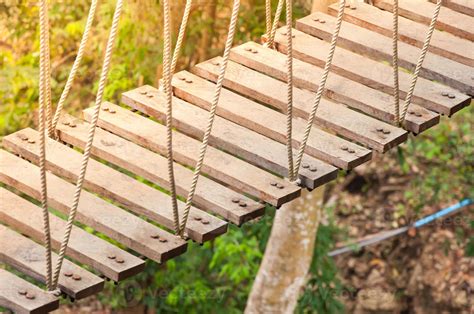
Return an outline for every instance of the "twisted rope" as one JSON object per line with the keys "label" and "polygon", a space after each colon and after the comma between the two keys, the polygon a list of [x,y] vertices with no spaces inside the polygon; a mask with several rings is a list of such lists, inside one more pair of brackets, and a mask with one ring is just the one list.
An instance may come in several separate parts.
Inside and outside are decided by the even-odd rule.
{"label": "twisted rope", "polygon": [[46,267],[46,280],[47,288],[49,291],[53,290],[52,279],[52,266],[51,237],[49,217],[47,189],[46,166],[46,150],[45,143],[47,124],[47,120],[45,116],[48,98],[47,88],[48,74],[47,68],[49,63],[47,50],[49,49],[47,32],[49,32],[47,17],[47,4],[45,0],[41,0],[39,4],[40,33],[40,64],[39,87],[39,121],[40,143],[40,158],[39,163],[40,167],[41,195],[41,203],[43,220]]}
{"label": "twisted rope", "polygon": [[172,75],[171,70],[171,41],[170,18],[170,11],[169,0],[163,0],[164,24],[164,41],[163,64],[163,88],[166,98],[166,107],[167,147],[167,167],[169,180],[173,214],[173,218],[175,233],[178,234],[180,229],[179,224],[179,217],[176,188],[174,173],[173,162],[172,135],[172,94],[171,79]]}
{"label": "twisted rope", "polygon": [[184,37],[192,6],[192,0],[187,0],[184,11],[178,35],[177,41],[175,47],[171,64],[171,70],[170,68],[171,75],[173,75],[176,67],[178,57],[179,57],[180,52]]}
{"label": "twisted rope", "polygon": [[63,90],[55,112],[54,117],[52,121],[52,130],[56,133],[56,128],[65,102],[69,94],[71,88],[74,82],[77,72],[82,61],[86,46],[88,41],[91,28],[94,18],[97,6],[98,0],[92,0],[87,19],[86,24],[82,38],[79,46],[77,55],[75,59],[67,80],[66,84]]}
{"label": "twisted rope", "polygon": [[69,241],[74,220],[76,216],[83,184],[88,164],[90,158],[92,145],[98,120],[108,73],[110,69],[110,63],[115,40],[117,34],[118,26],[123,4],[123,0],[117,0],[111,28],[106,48],[98,90],[96,97],[93,115],[91,120],[91,124],[89,129],[87,142],[85,147],[79,175],[76,183],[76,187],[72,204],[69,214],[63,240],[60,248],[58,261],[56,265],[53,282],[53,288],[57,287],[59,276],[62,266],[65,254]]}
{"label": "twisted rope", "polygon": [[[40,9],[40,23],[43,23],[43,52],[45,55],[43,73],[44,73],[43,77],[44,81],[43,83],[43,87],[45,91],[45,115],[47,131],[48,136],[52,136],[52,108],[51,85],[51,75],[50,52],[50,39],[49,28],[48,7],[46,1],[43,9]],[[43,6],[43,4],[40,5]]]}
{"label": "twisted rope", "polygon": [[296,162],[294,172],[298,175],[302,159],[313,124],[315,116],[321,100],[325,87],[332,63],[333,58],[334,54],[336,48],[340,30],[342,23],[346,0],[340,0],[339,5],[337,18],[336,22],[336,26],[333,34],[330,46],[330,50],[328,56],[326,60],[324,71],[319,84],[314,103],[311,110],[304,133],[304,135],[299,147],[299,150],[296,158]]}
{"label": "twisted rope", "polygon": [[392,56],[393,78],[394,85],[393,92],[394,103],[395,115],[395,122],[398,126],[400,123],[400,114],[399,87],[398,52],[398,42],[399,32],[398,28],[399,6],[399,0],[394,0],[393,9],[393,27],[392,48],[393,52]]}
{"label": "twisted rope", "polygon": [[234,0],[227,38],[223,55],[223,59],[216,84],[215,92],[213,97],[209,114],[209,118],[200,149],[199,156],[194,172],[191,186],[188,195],[185,206],[179,234],[182,236],[184,232],[189,215],[190,209],[197,185],[204,159],[208,145],[209,137],[211,133],[216,111],[222,88],[231,48],[233,43],[235,33],[237,24],[240,5],[240,0]]}
{"label": "twisted rope", "polygon": [[425,58],[428,50],[435,27],[443,1],[442,0],[438,0],[436,4],[435,10],[429,27],[428,32],[426,37],[417,63],[415,69],[409,91],[408,91],[402,111],[400,119],[404,122],[408,108],[411,103],[412,98],[417,81]]}
{"label": "twisted rope", "polygon": [[287,111],[286,120],[287,126],[286,131],[288,167],[288,176],[290,181],[295,181],[295,175],[293,159],[292,138],[292,130],[293,108],[293,66],[292,23],[292,0],[286,0],[286,24],[287,46],[287,58],[286,62],[287,70]]}
{"label": "twisted rope", "polygon": [[265,3],[265,9],[266,27],[266,34],[267,38],[269,38],[271,31],[272,24],[271,5],[271,0],[266,0]]}
{"label": "twisted rope", "polygon": [[[263,45],[266,47],[273,47],[274,43],[274,39],[276,34],[276,31],[278,27],[278,23],[280,19],[281,13],[282,13],[284,0],[279,0],[278,2],[276,11],[270,33],[267,39],[267,42]],[[266,13],[270,12],[270,16],[271,14],[271,10],[267,12]]]}

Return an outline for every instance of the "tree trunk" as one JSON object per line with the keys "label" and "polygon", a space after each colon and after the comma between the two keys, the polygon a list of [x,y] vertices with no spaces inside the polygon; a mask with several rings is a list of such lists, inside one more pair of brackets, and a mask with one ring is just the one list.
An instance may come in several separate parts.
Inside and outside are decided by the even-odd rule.
{"label": "tree trunk", "polygon": [[319,202],[323,198],[324,186],[310,192],[304,189],[300,198],[286,204],[277,211],[271,233],[260,268],[254,283],[246,306],[245,313],[293,313],[296,306],[301,290],[305,283],[313,255],[315,239],[320,217]]}

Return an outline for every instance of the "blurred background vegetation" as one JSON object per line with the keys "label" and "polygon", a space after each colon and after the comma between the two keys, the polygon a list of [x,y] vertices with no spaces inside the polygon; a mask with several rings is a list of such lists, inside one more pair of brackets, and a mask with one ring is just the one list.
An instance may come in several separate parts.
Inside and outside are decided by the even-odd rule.
{"label": "blurred background vegetation", "polygon": [[[354,173],[331,184],[327,190],[324,225],[319,229],[314,261],[308,284],[299,303],[298,312],[339,313],[354,299],[361,288],[353,283],[349,286],[333,260],[325,256],[336,240],[362,236],[368,231],[362,228],[358,233],[350,232],[344,222],[349,213],[358,213],[361,206],[390,207],[399,222],[400,217],[418,218],[431,211],[473,194],[473,142],[472,127],[474,118],[472,106],[451,120],[443,119],[440,125],[404,145],[398,150],[376,158],[369,167],[358,171],[356,178],[364,178],[354,193]],[[240,313],[245,306],[246,300],[260,263],[270,231],[275,208],[267,207],[268,215],[241,228],[231,226],[228,234],[200,247],[192,242],[186,254],[162,265],[149,262],[144,273],[115,287],[111,282],[97,300],[88,300],[79,307],[71,307],[73,313],[82,309],[126,309],[135,308],[150,312],[165,313]],[[0,0],[0,136],[34,124],[38,98],[38,66],[39,62],[38,11],[34,1],[22,0]],[[126,0],[104,99],[118,103],[121,92],[145,84],[157,85],[161,75],[162,47],[161,7],[159,1],[145,0]],[[90,1],[61,0],[52,2],[50,7],[53,104],[57,102],[71,66],[82,34]],[[217,0],[197,0],[192,12],[184,48],[177,69],[184,69],[211,56],[221,53],[226,32],[231,1]],[[66,106],[66,111],[76,115],[93,103],[106,39],[116,1],[102,0],[99,6],[85,57]],[[264,0],[244,0],[242,4],[236,43],[252,40],[258,41],[264,30]],[[387,181],[391,177],[405,178],[403,190],[393,192],[397,197],[374,201],[374,195],[383,184],[381,172]],[[473,255],[472,209],[469,213],[470,225],[459,227],[457,240],[466,253]],[[176,34],[185,0],[172,2],[173,26]],[[310,0],[295,3],[295,18],[307,14]],[[384,228],[393,228],[393,221],[385,221]],[[344,262],[338,259],[338,267],[345,267]],[[350,291],[350,298],[342,292]],[[363,219],[376,219],[369,215]]]}

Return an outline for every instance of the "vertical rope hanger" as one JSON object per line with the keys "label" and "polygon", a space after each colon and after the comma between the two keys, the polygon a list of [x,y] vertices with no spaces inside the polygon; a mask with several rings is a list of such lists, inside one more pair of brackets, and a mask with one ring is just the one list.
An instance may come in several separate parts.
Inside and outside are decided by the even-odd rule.
{"label": "vertical rope hanger", "polygon": [[49,217],[47,189],[46,166],[46,149],[45,144],[47,128],[47,118],[45,118],[48,99],[47,92],[49,85],[47,82],[50,78],[46,69],[49,65],[48,58],[50,54],[46,52],[49,48],[49,44],[46,43],[50,40],[48,35],[49,29],[47,18],[47,14],[48,8],[46,0],[41,0],[39,4],[40,34],[40,64],[39,87],[39,120],[40,146],[40,158],[39,163],[40,169],[41,191],[41,202],[43,221],[46,268],[46,282],[47,288],[50,292],[52,289],[52,266],[51,237]]}
{"label": "vertical rope hanger", "polygon": [[303,156],[312,127],[316,113],[320,103],[325,87],[332,63],[333,58],[335,51],[343,18],[346,0],[340,0],[339,3],[338,13],[336,21],[336,25],[333,33],[331,41],[330,48],[326,61],[323,73],[318,88],[312,108],[308,118],[302,141],[301,142],[298,151],[295,164],[294,173],[298,174]]}
{"label": "vertical rope hanger", "polygon": [[112,24],[107,43],[102,70],[99,81],[99,85],[96,97],[91,123],[88,134],[88,138],[85,147],[79,175],[76,183],[76,187],[71,208],[69,213],[64,236],[60,248],[58,260],[55,269],[53,280],[53,289],[56,289],[65,254],[69,241],[74,221],[76,216],[86,172],[91,153],[92,145],[98,120],[104,92],[109,70],[110,70],[110,63],[116,36],[118,29],[118,25],[123,5],[123,0],[117,0],[113,17]]}
{"label": "vertical rope hanger", "polygon": [[188,194],[180,227],[179,234],[183,237],[192,202],[194,196],[198,181],[208,145],[209,138],[211,133],[214,120],[223,84],[231,49],[236,31],[240,6],[240,0],[234,0],[232,10],[227,37],[224,50],[222,62],[216,84],[215,90],[210,109],[208,123],[203,138],[200,149],[198,161],[197,161],[194,172],[191,186]]}
{"label": "vertical rope hanger", "polygon": [[393,91],[393,97],[395,113],[395,122],[398,126],[400,123],[400,112],[399,89],[400,91],[399,85],[398,52],[398,46],[399,32],[398,28],[399,6],[399,0],[394,0],[393,9],[393,17],[392,52],[392,56],[393,78],[393,82],[394,86]]}
{"label": "vertical rope hanger", "polygon": [[437,0],[437,1],[433,15],[420,55],[413,74],[412,80],[401,114],[400,118],[402,122],[405,120],[407,111],[412,99],[413,95],[420,72],[425,58],[428,51],[433,33],[435,29],[436,23],[442,6],[443,0]]}
{"label": "vertical rope hanger", "polygon": [[173,218],[175,233],[179,233],[179,215],[177,202],[177,198],[173,162],[174,162],[172,144],[172,97],[171,76],[172,78],[171,69],[171,41],[170,18],[170,11],[169,0],[164,0],[163,5],[164,40],[163,65],[163,89],[166,99],[166,124],[167,134],[166,138],[167,146],[167,167],[169,180],[173,214]]}
{"label": "vertical rope hanger", "polygon": [[84,31],[78,50],[77,54],[70,72],[67,81],[63,90],[59,101],[57,105],[53,120],[52,121],[52,131],[54,136],[57,137],[56,130],[59,119],[66,100],[68,96],[75,79],[77,72],[82,61],[85,50],[89,37],[90,32],[94,18],[97,6],[98,0],[92,0],[87,19],[86,24]]}

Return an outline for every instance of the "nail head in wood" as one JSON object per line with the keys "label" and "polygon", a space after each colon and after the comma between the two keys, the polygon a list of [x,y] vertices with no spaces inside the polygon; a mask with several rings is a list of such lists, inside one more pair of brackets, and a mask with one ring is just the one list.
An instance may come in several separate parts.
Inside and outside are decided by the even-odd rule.
{"label": "nail head in wood", "polygon": [[238,198],[232,198],[231,202],[232,201],[234,203],[239,203],[240,201],[240,199]]}
{"label": "nail head in wood", "polygon": [[75,273],[72,277],[73,280],[77,281],[81,281],[82,279],[82,277],[80,275],[76,274]]}
{"label": "nail head in wood", "polygon": [[203,220],[202,219],[201,217],[194,217],[194,220],[199,221]]}
{"label": "nail head in wood", "polygon": [[25,297],[30,300],[33,300],[37,297],[32,293],[27,293]]}
{"label": "nail head in wood", "polygon": [[157,234],[153,234],[152,236],[151,234],[151,238],[155,239],[159,239],[161,237]]}
{"label": "nail head in wood", "polygon": [[64,274],[64,276],[68,277],[72,277],[73,275],[73,273],[69,271],[66,271]]}
{"label": "nail head in wood", "polygon": [[387,129],[384,129],[382,130],[383,134],[390,134],[391,132],[391,131]]}
{"label": "nail head in wood", "polygon": [[115,259],[116,263],[123,264],[124,263],[124,259],[119,257],[120,258],[117,258]]}
{"label": "nail head in wood", "polygon": [[28,143],[33,144],[36,142],[34,139],[30,139],[29,138]]}
{"label": "nail head in wood", "polygon": [[271,182],[270,185],[273,186],[277,186],[277,182]]}
{"label": "nail head in wood", "polygon": [[316,166],[312,166],[308,169],[312,172],[316,172],[317,171],[317,167]]}
{"label": "nail head in wood", "polygon": [[19,291],[18,289],[18,294],[22,295],[26,295],[27,293],[28,292],[24,289],[20,289]]}
{"label": "nail head in wood", "polygon": [[448,98],[453,99],[457,98],[456,97],[454,94],[450,94],[449,93]]}
{"label": "nail head in wood", "polygon": [[242,201],[240,201],[239,204],[240,207],[246,207],[247,206],[246,202]]}
{"label": "nail head in wood", "polygon": [[186,79],[185,82],[188,83],[193,83],[193,80],[190,79]]}
{"label": "nail head in wood", "polygon": [[344,145],[340,147],[341,150],[346,151],[348,150],[348,146]]}
{"label": "nail head in wood", "polygon": [[210,223],[208,220],[202,220],[202,224],[206,225]]}
{"label": "nail head in wood", "polygon": [[110,254],[107,256],[109,259],[113,259],[112,260],[116,258],[116,255],[114,254]]}
{"label": "nail head in wood", "polygon": [[168,240],[164,238],[160,238],[159,241],[160,242],[164,243],[168,241]]}
{"label": "nail head in wood", "polygon": [[311,166],[307,163],[303,163],[302,166],[302,168],[306,169],[310,167]]}

